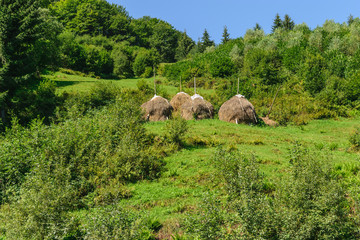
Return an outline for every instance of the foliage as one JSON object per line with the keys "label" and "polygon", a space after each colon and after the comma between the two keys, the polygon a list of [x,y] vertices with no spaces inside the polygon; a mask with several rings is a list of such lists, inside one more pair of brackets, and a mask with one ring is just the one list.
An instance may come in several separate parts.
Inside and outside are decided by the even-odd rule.
{"label": "foliage", "polygon": [[222,227],[225,221],[224,214],[223,210],[221,209],[221,205],[220,201],[210,194],[203,195],[203,201],[200,206],[202,211],[194,216],[189,216],[185,219],[186,231],[199,237],[199,239],[218,239],[223,237],[224,233]]}
{"label": "foliage", "polygon": [[282,21],[278,13],[277,13],[273,23],[272,30],[272,32],[275,32],[275,30],[282,27],[283,25]]}
{"label": "foliage", "polygon": [[82,230],[85,234],[84,239],[125,239],[129,240],[134,239],[155,239],[152,235],[150,230],[145,224],[143,220],[141,222],[140,216],[137,216],[132,213],[114,205],[110,205],[109,207],[103,208],[95,209],[88,213],[86,218],[86,222],[82,228]]}
{"label": "foliage", "polygon": [[175,116],[175,117],[167,122],[165,126],[166,132],[167,132],[166,137],[170,142],[180,145],[183,143],[184,136],[187,132],[188,130],[188,126],[187,121],[183,119],[179,116]]}
{"label": "foliage", "polygon": [[358,126],[355,131],[350,135],[349,140],[350,144],[354,147],[356,148],[360,148],[360,129]]}
{"label": "foliage", "polygon": [[257,237],[268,239],[288,239],[292,238],[301,239],[347,238],[356,239],[356,231],[354,218],[350,216],[349,205],[345,192],[339,183],[330,177],[330,171],[325,167],[307,150],[297,144],[290,152],[289,161],[292,166],[290,178],[286,180],[286,184],[281,184],[273,188],[265,182],[255,159],[236,153],[220,151],[216,153],[215,161],[220,169],[220,174],[225,181],[229,194],[229,208],[238,214],[234,216],[235,226],[240,226],[230,234],[233,239],[251,239]]}
{"label": "foliage", "polygon": [[200,42],[198,44],[198,48],[200,53],[202,53],[207,49],[205,48],[213,46],[215,45],[214,41],[210,40],[210,36],[206,29],[205,29],[202,37]]}
{"label": "foliage", "polygon": [[[99,110],[88,111],[83,117],[77,113],[71,113],[71,111],[79,112],[75,104],[69,111],[64,122],[48,127],[37,121],[33,122],[29,129],[19,126],[15,121],[12,128],[6,132],[0,148],[2,153],[0,162],[1,194],[2,201],[8,201],[12,195],[17,195],[27,175],[32,172],[34,168],[45,164],[49,166],[50,176],[58,167],[70,167],[71,183],[77,182],[83,184],[83,189],[78,189],[81,196],[85,196],[95,190],[101,192],[101,189],[109,184],[117,184],[120,190],[123,183],[145,178],[155,178],[161,169],[162,163],[148,149],[148,140],[141,123],[141,111],[127,100],[119,99],[116,103]],[[9,148],[9,144],[15,146]]]}
{"label": "foliage", "polygon": [[41,8],[39,1],[15,0],[17,1],[2,0],[0,3],[0,55],[1,62],[0,67],[0,93],[9,89],[9,98],[21,84],[25,84],[29,82],[35,74],[38,75],[44,69],[55,64],[53,59],[56,59],[57,49],[56,37],[61,28],[57,21],[50,15],[48,10]]}
{"label": "foliage", "polygon": [[37,85],[35,85],[36,89],[27,88],[23,87],[18,89],[14,94],[9,105],[11,108],[10,115],[13,117],[18,119],[21,124],[27,124],[36,118],[44,119],[44,122],[48,124],[50,123],[52,117],[54,116],[56,107],[61,103],[61,98],[55,94],[56,90],[56,85],[54,82],[45,79]]}
{"label": "foliage", "polygon": [[223,44],[229,41],[229,38],[230,34],[228,32],[227,26],[224,26],[224,28],[222,36],[222,41],[221,39],[222,43]]}

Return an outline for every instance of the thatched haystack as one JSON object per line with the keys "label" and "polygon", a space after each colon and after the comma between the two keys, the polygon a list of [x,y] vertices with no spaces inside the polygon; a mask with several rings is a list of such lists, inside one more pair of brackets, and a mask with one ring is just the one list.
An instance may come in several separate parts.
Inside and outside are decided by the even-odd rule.
{"label": "thatched haystack", "polygon": [[212,104],[207,101],[204,100],[200,95],[196,94],[195,95],[191,97],[191,100],[184,103],[181,108],[181,116],[186,120],[191,120],[195,118],[195,120],[208,119],[213,117],[214,113],[214,109],[212,105]]}
{"label": "thatched haystack", "polygon": [[267,116],[265,117],[260,117],[264,122],[266,125],[273,127],[278,127],[279,125],[279,123],[271,119]]}
{"label": "thatched haystack", "polygon": [[159,96],[155,95],[151,100],[141,105],[141,107],[143,110],[144,114],[144,118],[149,121],[163,121],[168,119],[171,115],[173,109],[168,100]]}
{"label": "thatched haystack", "polygon": [[179,92],[171,99],[170,103],[174,110],[174,111],[178,111],[180,110],[182,105],[188,101],[192,100],[191,99],[190,95],[184,92]]}
{"label": "thatched haystack", "polygon": [[220,120],[234,123],[239,124],[239,123],[252,124],[256,124],[257,122],[256,113],[253,105],[243,96],[239,94],[233,97],[222,105],[219,111],[219,118]]}

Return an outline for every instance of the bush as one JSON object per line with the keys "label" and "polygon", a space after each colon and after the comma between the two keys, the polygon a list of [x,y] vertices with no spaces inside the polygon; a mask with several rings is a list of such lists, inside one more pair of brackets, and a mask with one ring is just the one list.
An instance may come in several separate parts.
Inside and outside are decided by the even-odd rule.
{"label": "bush", "polygon": [[167,122],[165,126],[166,132],[166,138],[169,142],[177,144],[180,146],[183,144],[183,140],[184,136],[188,130],[188,126],[187,121],[183,119],[179,116],[175,116],[175,117]]}
{"label": "bush", "polygon": [[39,121],[34,121],[29,129],[21,127],[14,121],[13,128],[6,131],[3,141],[0,141],[0,180],[1,184],[0,193],[1,201],[10,201],[12,196],[18,195],[28,174],[32,173],[36,166],[45,164],[49,165],[49,169],[54,171],[59,167],[68,167],[72,177],[71,182],[80,182],[82,187],[78,191],[83,198],[94,191],[93,198],[103,194],[105,199],[112,195],[115,199],[122,196],[126,197],[128,193],[122,194],[113,192],[107,196],[103,189],[113,189],[106,187],[110,184],[120,186],[127,182],[146,178],[152,179],[158,176],[162,168],[162,161],[150,151],[150,143],[142,123],[140,109],[126,99],[119,99],[115,104],[107,106],[102,109],[89,111],[86,115],[66,120],[56,125],[45,126]]}
{"label": "bush", "polygon": [[59,97],[55,94],[56,90],[56,84],[52,81],[46,79],[35,85],[35,89],[28,87],[24,87],[17,90],[14,95],[11,99],[10,115],[17,118],[21,124],[25,125],[29,123],[32,119],[39,118],[43,118],[45,123],[50,123],[50,118],[54,115],[56,107],[60,102]]}
{"label": "bush", "polygon": [[328,169],[322,160],[317,159],[317,155],[311,153],[300,145],[296,144],[290,153],[289,159],[291,166],[289,178],[283,184],[279,184],[269,192],[269,184],[264,181],[256,160],[252,157],[245,156],[236,152],[226,152],[220,149],[216,154],[215,161],[219,169],[221,178],[225,181],[229,196],[229,211],[236,212],[230,220],[232,230],[229,234],[229,239],[252,239],[256,238],[267,239],[355,239],[359,237],[356,228],[355,220],[351,214],[350,204],[342,187],[336,180],[331,178],[332,171]]}
{"label": "bush", "polygon": [[[136,56],[133,65],[133,70],[135,75],[139,77],[150,77],[152,73],[153,62],[152,59],[151,55],[151,51],[147,50],[144,49],[144,50],[139,51]],[[151,69],[151,71],[148,70],[149,66]]]}
{"label": "bush", "polygon": [[224,212],[221,206],[220,201],[211,195],[208,194],[203,197],[203,200],[200,206],[201,207],[201,211],[193,215],[188,216],[185,220],[185,226],[187,232],[196,236],[200,239],[206,239],[210,240],[215,239],[222,239],[224,236],[224,229],[222,228],[225,221]]}
{"label": "bush", "polygon": [[129,240],[134,239],[142,239],[146,240],[155,239],[152,234],[150,229],[146,226],[145,221],[138,216],[119,207],[112,205],[105,208],[101,208],[92,210],[86,217],[86,221],[82,229],[84,233],[84,239],[125,239]]}
{"label": "bush", "polygon": [[353,147],[357,149],[359,149],[360,147],[360,127],[356,127],[355,131],[350,135],[349,140],[349,141],[352,146]]}

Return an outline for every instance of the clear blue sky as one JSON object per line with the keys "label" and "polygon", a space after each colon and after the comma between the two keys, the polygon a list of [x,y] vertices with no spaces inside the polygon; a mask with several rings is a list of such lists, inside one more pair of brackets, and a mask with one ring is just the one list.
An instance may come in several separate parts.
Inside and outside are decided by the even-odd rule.
{"label": "clear blue sky", "polygon": [[270,33],[272,24],[277,12],[282,18],[287,13],[297,24],[305,22],[312,29],[318,25],[322,25],[326,19],[331,19],[340,23],[346,22],[349,15],[351,14],[355,17],[359,17],[360,5],[360,0],[304,0],[300,1],[282,0],[250,0],[246,1],[240,0],[107,0],[111,3],[115,3],[124,6],[131,16],[135,18],[139,18],[143,16],[148,16],[158,18],[167,21],[177,29],[182,31],[186,29],[189,36],[196,42],[202,35],[206,27],[211,37],[216,43],[220,42],[224,26],[226,25],[229,31],[231,38],[236,38],[244,35],[247,29],[255,27],[256,22],[260,24],[266,33]]}

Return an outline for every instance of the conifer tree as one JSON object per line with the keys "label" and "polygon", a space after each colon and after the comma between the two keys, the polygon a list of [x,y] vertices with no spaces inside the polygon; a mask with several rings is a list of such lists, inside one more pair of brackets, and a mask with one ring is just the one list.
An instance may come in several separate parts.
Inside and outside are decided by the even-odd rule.
{"label": "conifer tree", "polygon": [[292,20],[288,14],[286,14],[284,18],[283,24],[283,28],[286,30],[292,30],[294,28],[295,24],[293,20]]}
{"label": "conifer tree", "polygon": [[215,45],[214,41],[210,40],[210,36],[206,29],[205,29],[202,37],[200,42],[199,43],[199,52],[201,52],[201,53],[205,51],[207,47],[214,46],[215,46]]}
{"label": "conifer tree", "polygon": [[228,32],[227,26],[224,26],[224,28],[222,36],[223,37],[222,40],[222,44],[223,44],[229,41],[231,39],[229,38],[230,34]]}
{"label": "conifer tree", "polygon": [[348,21],[347,22],[349,26],[354,22],[354,17],[350,14],[348,18]]}
{"label": "conifer tree", "polygon": [[262,30],[262,27],[258,24],[260,23],[256,23],[255,27],[252,29],[257,30]]}
{"label": "conifer tree", "polygon": [[277,28],[281,28],[283,27],[283,23],[278,13],[277,13],[273,23],[272,29],[272,33],[273,31],[274,33]]}
{"label": "conifer tree", "polygon": [[35,73],[39,73],[43,68],[53,61],[55,49],[53,43],[60,30],[60,26],[50,15],[48,9],[41,8],[41,0],[0,0],[0,92],[9,90],[13,91],[22,81]]}

